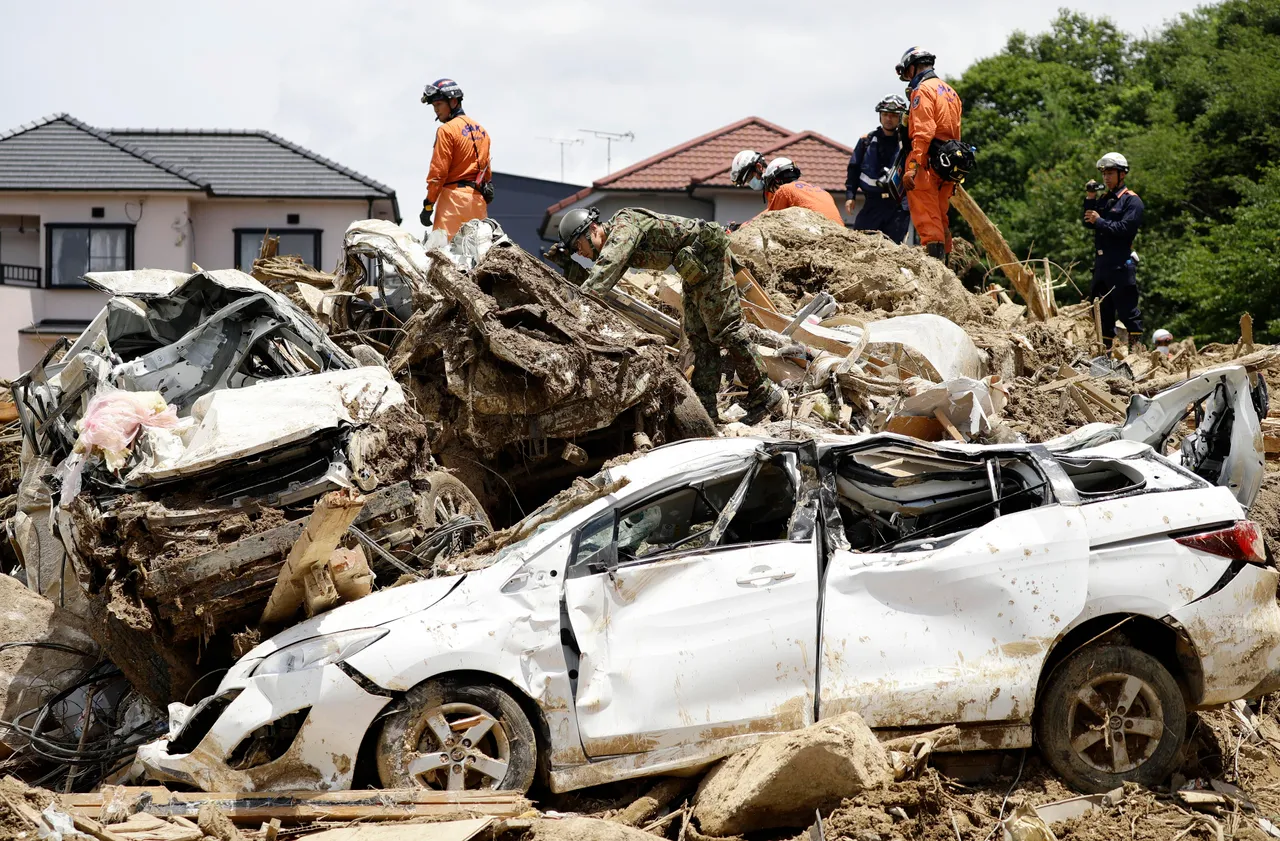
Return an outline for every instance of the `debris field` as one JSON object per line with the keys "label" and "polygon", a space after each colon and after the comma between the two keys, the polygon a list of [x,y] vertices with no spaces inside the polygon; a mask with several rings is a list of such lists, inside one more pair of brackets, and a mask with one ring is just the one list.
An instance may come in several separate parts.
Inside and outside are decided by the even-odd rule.
{"label": "debris field", "polygon": [[[1013,447],[1044,444],[1070,462],[1069,434],[1084,454],[1138,423],[1150,397],[1237,365],[1247,379],[1232,412],[1252,395],[1266,470],[1248,513],[1270,553],[1280,548],[1280,423],[1264,401],[1280,348],[1254,345],[1245,313],[1238,344],[1105,351],[1089,304],[1058,305],[1049,267],[1027,262],[1043,319],[1011,288],[970,292],[943,263],[878,236],[848,230],[804,209],[764,214],[730,235],[742,307],[771,378],[790,394],[788,416],[744,426],[738,385],[724,382],[717,418],[708,417],[687,383],[691,358],[680,334],[678,275],[631,271],[606,299],[583,293],[484,219],[427,248],[399,226],[375,219],[351,224],[334,274],[267,251],[249,274],[230,270],[95,272],[85,278],[111,300],[78,340],[62,343],[12,385],[12,404],[0,403],[0,493],[8,536],[0,564],[0,774],[0,840],[85,835],[101,841],[274,840],[282,835],[396,835],[396,839],[555,838],[1139,839],[1280,838],[1280,707],[1272,696],[1187,710],[1187,732],[1171,779],[1080,796],[1031,747],[971,744],[957,727],[884,726],[868,707],[762,732],[744,728],[741,746],[691,766],[510,791],[485,787],[391,788],[379,774],[373,741],[332,761],[351,790],[323,790],[282,772],[265,789],[201,790],[200,782],[148,778],[138,748],[210,727],[241,691],[212,694],[246,662],[272,662],[271,638],[303,627],[354,633],[341,607],[434,581],[447,601],[455,575],[502,563],[637,478],[602,486],[588,477],[619,475],[665,444],[716,437],[803,443],[892,432],[897,450],[859,464],[889,476],[888,486],[929,485],[910,465],[940,460],[938,446]],[[796,506],[776,519],[751,495],[786,448],[734,481],[699,485],[711,541],[752,543],[772,528],[797,541],[826,516],[817,465],[794,467]],[[226,764],[247,779],[287,758],[317,705],[282,710],[238,744]],[[1218,388],[1170,418],[1163,456],[1230,464],[1212,437],[1225,407]],[[850,553],[928,536],[942,516],[918,502],[878,512],[872,531],[843,530]],[[484,703],[461,696],[447,705],[445,747],[470,734],[510,765],[520,738],[486,736]],[[1035,491],[1007,452],[987,465],[997,518]],[[412,705],[411,692],[347,674],[380,701],[374,730]],[[529,640],[545,612],[512,618],[509,647],[524,646],[524,672],[545,669]],[[600,685],[592,649],[562,679],[578,693]],[[658,544],[661,525],[632,543],[636,559]],[[831,487],[830,510],[861,492]],[[642,529],[639,520],[610,522],[620,547],[624,528]]]}

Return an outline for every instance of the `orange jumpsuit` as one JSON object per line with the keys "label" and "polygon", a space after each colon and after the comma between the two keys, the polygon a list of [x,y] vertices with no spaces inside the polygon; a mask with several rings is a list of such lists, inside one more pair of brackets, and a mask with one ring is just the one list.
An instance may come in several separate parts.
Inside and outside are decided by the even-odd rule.
{"label": "orange jumpsuit", "polygon": [[962,103],[957,93],[938,77],[932,76],[922,81],[910,94],[909,131],[911,147],[906,163],[907,170],[916,170],[915,187],[906,193],[911,218],[922,243],[945,242],[945,252],[951,252],[952,244],[948,216],[949,202],[955,188],[954,182],[944,181],[928,165],[928,151],[930,143],[935,138],[944,141],[960,139]]}
{"label": "orange jumpsuit", "polygon": [[490,139],[485,129],[461,112],[438,128],[427,183],[427,200],[435,206],[432,228],[445,230],[451,239],[463,223],[472,219],[483,219],[487,217],[487,205],[480,193],[473,188],[456,184],[460,180],[482,183],[491,180]]}
{"label": "orange jumpsuit", "polygon": [[804,207],[813,210],[842,225],[844,221],[830,193],[825,190],[800,180],[782,185],[775,191],[765,193],[766,211],[780,210],[789,207]]}

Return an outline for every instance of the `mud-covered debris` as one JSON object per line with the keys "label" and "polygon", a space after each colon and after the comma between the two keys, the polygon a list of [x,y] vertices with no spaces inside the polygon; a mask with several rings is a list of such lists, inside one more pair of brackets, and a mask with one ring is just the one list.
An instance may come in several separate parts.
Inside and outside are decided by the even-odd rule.
{"label": "mud-covered debris", "polygon": [[805,729],[772,738],[732,756],[711,771],[700,785],[694,803],[694,816],[703,833],[722,836],[766,828],[806,826],[812,822],[815,810],[832,808],[845,799],[888,784],[893,775],[887,754],[858,713],[847,713],[824,720]]}
{"label": "mud-covered debris", "polygon": [[556,819],[537,819],[532,821],[526,833],[523,837],[523,841],[651,841],[655,838],[653,834],[616,822],[586,817],[567,817]]}
{"label": "mud-covered debris", "polygon": [[895,315],[930,313],[942,315],[961,325],[982,320],[987,313],[995,313],[995,301],[969,293],[954,273],[919,249],[895,243],[877,234],[850,230],[806,208],[792,208],[761,214],[730,235],[734,253],[771,293],[780,293],[790,303],[827,290],[842,304],[842,310]]}

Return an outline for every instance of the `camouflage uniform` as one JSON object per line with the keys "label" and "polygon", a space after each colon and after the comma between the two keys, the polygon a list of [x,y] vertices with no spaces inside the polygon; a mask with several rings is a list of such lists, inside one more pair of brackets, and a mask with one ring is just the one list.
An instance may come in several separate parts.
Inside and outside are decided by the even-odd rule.
{"label": "camouflage uniform", "polygon": [[762,404],[770,389],[763,362],[750,342],[729,260],[729,240],[723,228],[712,222],[654,213],[637,207],[620,210],[604,226],[608,237],[582,288],[600,294],[612,288],[629,267],[662,270],[673,264],[682,279],[684,328],[694,355],[693,388],[713,419],[716,415],[716,396],[720,381],[720,349],[727,351],[738,378],[748,389],[748,404]]}

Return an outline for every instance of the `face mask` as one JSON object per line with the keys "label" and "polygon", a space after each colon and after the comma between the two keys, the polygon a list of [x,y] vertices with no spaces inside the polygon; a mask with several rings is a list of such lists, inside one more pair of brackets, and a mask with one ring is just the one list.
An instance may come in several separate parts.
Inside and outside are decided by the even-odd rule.
{"label": "face mask", "polygon": [[1172,350],[1172,346],[1168,345],[1158,345],[1156,349],[1160,353],[1165,356],[1169,356]]}
{"label": "face mask", "polygon": [[758,191],[762,190],[764,185],[762,179],[759,177],[753,177],[748,182],[747,186],[754,191]]}

